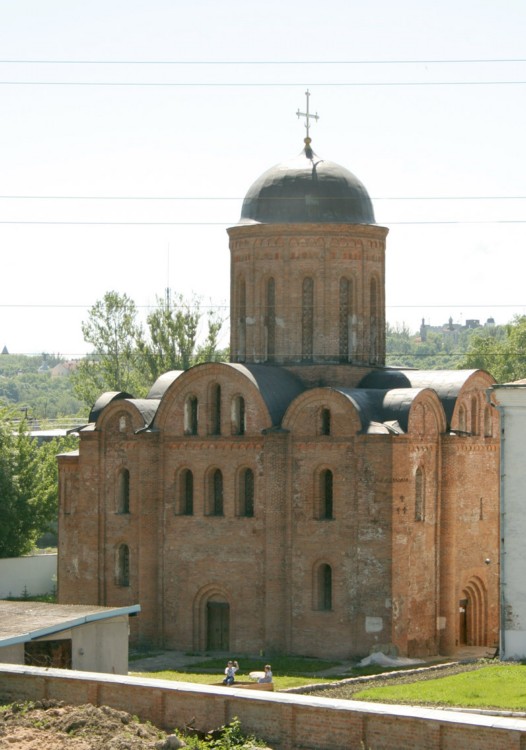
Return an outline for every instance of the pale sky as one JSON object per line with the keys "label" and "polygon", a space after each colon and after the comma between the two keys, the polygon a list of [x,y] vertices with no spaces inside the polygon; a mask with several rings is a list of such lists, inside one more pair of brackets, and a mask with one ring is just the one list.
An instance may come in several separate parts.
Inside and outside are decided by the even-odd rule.
{"label": "pale sky", "polygon": [[[1,250],[0,345],[13,353],[52,352],[74,357],[87,351],[80,328],[89,308],[110,289],[130,295],[144,314],[168,285],[188,297],[198,293],[206,304],[227,305],[229,294],[229,254],[226,227],[238,222],[243,196],[262,171],[301,152],[305,130],[295,111],[305,108],[305,89],[311,89],[311,109],[321,117],[310,129],[316,155],[343,164],[365,184],[373,200],[377,222],[390,228],[387,243],[387,319],[416,330],[422,317],[431,325],[492,317],[501,324],[526,311],[524,280],[526,244],[526,0],[324,0],[267,0],[263,3],[223,0],[0,0],[0,246]],[[228,344],[228,320],[222,343]]]}

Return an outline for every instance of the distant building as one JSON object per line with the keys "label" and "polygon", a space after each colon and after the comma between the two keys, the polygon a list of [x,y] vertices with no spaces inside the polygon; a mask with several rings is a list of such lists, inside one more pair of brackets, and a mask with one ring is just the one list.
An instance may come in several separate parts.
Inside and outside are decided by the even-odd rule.
{"label": "distant building", "polygon": [[498,558],[498,414],[484,399],[493,378],[484,371],[420,371],[385,368],[385,243],[388,229],[377,225],[365,186],[347,169],[314,155],[308,138],[300,156],[268,170],[248,189],[239,224],[229,229],[231,260],[231,363],[204,363],[184,372],[165,373],[143,400],[121,393],[103,394],[92,410],[89,426],[81,430],[79,452],[60,456],[59,601],[122,607],[138,600],[143,614],[132,623],[132,640],[185,651],[274,652],[331,657],[362,656],[382,644],[410,656],[450,654],[461,646],[494,644],[498,629],[498,585],[484,561]]}
{"label": "distant building", "polygon": [[77,360],[72,360],[64,362],[60,362],[49,370],[52,378],[63,377],[67,377],[77,369],[79,364]]}

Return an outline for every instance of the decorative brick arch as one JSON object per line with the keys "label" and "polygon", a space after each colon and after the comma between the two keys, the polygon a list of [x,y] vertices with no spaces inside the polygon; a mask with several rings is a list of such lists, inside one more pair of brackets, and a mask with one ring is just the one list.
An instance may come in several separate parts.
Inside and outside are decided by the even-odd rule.
{"label": "decorative brick arch", "polygon": [[[455,405],[451,419],[451,426],[453,430],[458,430],[462,432],[472,432],[472,418],[473,398],[477,399],[478,419],[482,410],[482,398],[488,388],[495,384],[495,380],[488,372],[481,370],[475,370],[469,375],[458,392]],[[482,432],[479,428],[477,433],[482,434]],[[476,427],[480,427],[479,423]]]}
{"label": "decorative brick arch", "polygon": [[117,438],[128,439],[138,431],[148,426],[143,415],[134,403],[134,399],[125,399],[112,402],[104,408],[97,420],[95,430],[110,432]]}
{"label": "decorative brick arch", "polygon": [[477,576],[473,576],[464,587],[461,593],[459,605],[459,644],[474,646],[486,646],[488,637],[488,603],[487,590],[483,581]]}
{"label": "decorative brick arch", "polygon": [[326,409],[330,412],[330,437],[354,435],[362,429],[362,425],[358,411],[351,397],[332,388],[319,387],[311,389],[297,397],[288,408],[282,422],[284,428],[299,435],[304,435],[325,437],[319,429],[321,410]]}
{"label": "decorative brick arch", "polygon": [[225,588],[216,584],[209,584],[200,589],[195,596],[193,604],[193,637],[194,649],[197,651],[205,651],[209,649],[210,625],[209,621],[211,609],[210,605],[219,605],[225,608],[228,618],[228,643],[224,644],[225,648],[215,649],[228,651],[232,642],[233,620],[233,612],[231,596]]}
{"label": "decorative brick arch", "polygon": [[437,437],[445,432],[446,428],[446,416],[442,405],[436,393],[431,389],[424,388],[419,391],[414,398],[410,408],[408,422],[408,432],[427,436],[432,435]]}
{"label": "decorative brick arch", "polygon": [[[272,419],[255,380],[251,374],[242,364],[222,363],[206,363],[195,366],[178,377],[169,387],[163,395],[154,420],[154,427],[164,434],[179,437],[184,436],[185,422],[185,403],[189,397],[196,398],[199,404],[199,424],[198,433],[200,437],[207,437],[220,429],[221,435],[227,436],[232,433],[231,402],[236,395],[242,397],[247,408],[245,414],[244,434],[259,433],[263,429],[272,427]],[[212,412],[220,419],[221,425],[213,424]],[[212,410],[212,401],[214,395],[222,401],[216,401]]]}

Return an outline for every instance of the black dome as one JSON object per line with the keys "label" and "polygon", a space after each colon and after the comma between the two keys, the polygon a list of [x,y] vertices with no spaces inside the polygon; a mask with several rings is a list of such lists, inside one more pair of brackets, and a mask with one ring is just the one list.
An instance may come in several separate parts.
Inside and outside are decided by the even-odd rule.
{"label": "black dome", "polygon": [[356,176],[343,167],[333,162],[320,159],[308,145],[297,157],[273,166],[258,178],[249,189],[243,202],[240,223],[267,223],[271,224],[290,223],[331,223],[376,224],[371,200],[364,186]]}

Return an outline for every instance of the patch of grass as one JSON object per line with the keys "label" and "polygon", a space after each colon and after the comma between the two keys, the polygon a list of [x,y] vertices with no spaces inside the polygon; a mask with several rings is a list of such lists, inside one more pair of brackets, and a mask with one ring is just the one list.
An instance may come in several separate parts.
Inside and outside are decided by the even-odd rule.
{"label": "patch of grass", "polygon": [[477,708],[492,708],[504,710],[526,711],[526,665],[501,665],[484,666],[477,670],[446,677],[406,684],[372,688],[354,693],[353,698],[370,701],[419,705]]}
{"label": "patch of grass", "polygon": [[[209,685],[221,683],[224,676],[222,672],[204,673],[197,673],[190,671],[180,671],[165,670],[153,672],[129,672],[130,676],[135,676],[166,680],[186,682],[197,684],[204,684]],[[329,683],[342,678],[337,676],[328,678],[320,677],[292,675],[275,675],[273,680],[275,689],[277,690],[308,685],[314,682],[319,683]],[[235,679],[240,682],[245,681],[251,681],[248,673],[238,672]]]}
{"label": "patch of grass", "polygon": [[[265,663],[270,662],[272,665],[273,672],[278,672],[290,675],[318,674],[323,671],[340,665],[341,661],[333,661],[303,657],[276,656],[268,657],[232,656],[239,661],[244,672],[248,673],[252,671],[261,671]],[[198,672],[202,671],[211,672],[222,674],[226,664],[226,660],[223,656],[222,658],[210,658],[205,661],[194,664],[188,668],[193,672]]]}
{"label": "patch of grass", "polygon": [[[241,669],[236,676],[236,681],[250,681],[249,673],[255,671],[262,671],[265,661],[269,661],[272,665],[274,686],[276,690],[305,686],[313,683],[332,682],[349,674],[333,675],[326,677],[320,676],[323,671],[339,666],[341,662],[301,657],[275,656],[271,658],[240,656]],[[140,675],[152,678],[188,682],[199,684],[218,684],[223,680],[226,658],[213,658],[180,668],[176,671],[168,670],[149,672],[141,672]],[[131,675],[139,676],[139,673],[130,672]]]}
{"label": "patch of grass", "polygon": [[19,597],[10,596],[4,597],[9,601],[31,601],[49,603],[57,603],[57,597],[56,592],[51,592],[47,594],[37,595],[32,595],[28,593]]}

